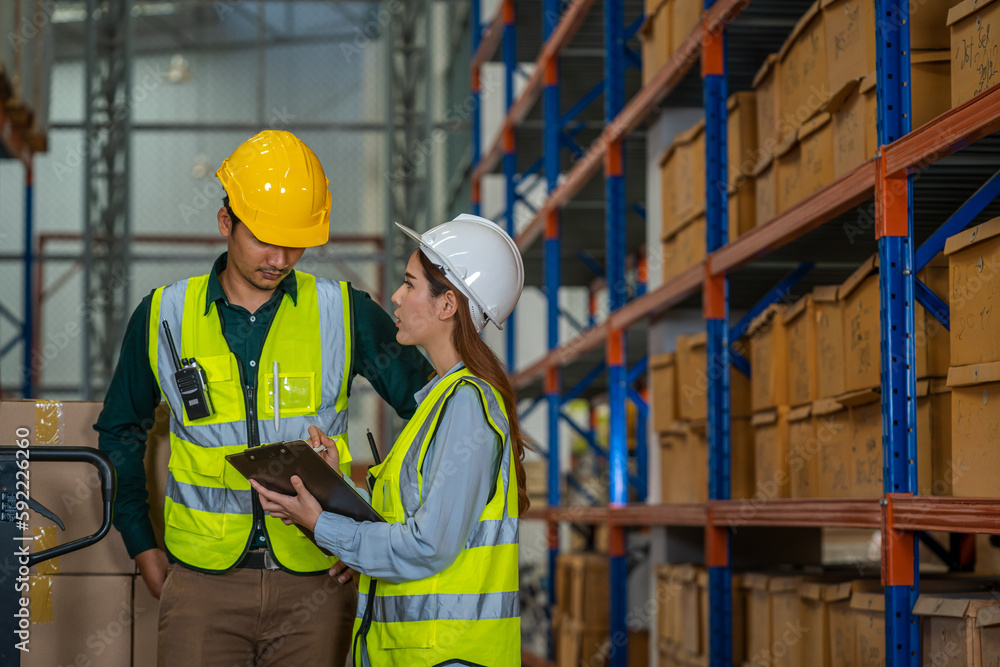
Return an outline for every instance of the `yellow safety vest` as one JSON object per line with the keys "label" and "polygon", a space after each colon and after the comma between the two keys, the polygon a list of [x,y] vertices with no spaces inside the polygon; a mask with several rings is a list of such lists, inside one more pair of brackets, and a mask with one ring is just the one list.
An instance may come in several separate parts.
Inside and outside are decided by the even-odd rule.
{"label": "yellow safety vest", "polygon": [[[348,285],[297,272],[297,301],[282,297],[267,334],[257,366],[257,382],[252,389],[242,376],[243,368],[224,337],[221,316],[214,302],[206,308],[208,276],[193,277],[153,291],[149,322],[149,361],[164,399],[170,407],[170,454],[165,504],[165,542],[170,554],[187,566],[209,572],[224,572],[237,564],[247,552],[255,526],[254,494],[247,480],[225,461],[225,456],[257,445],[308,438],[308,426],[315,425],[336,440],[343,472],[349,473],[351,457],[347,445],[347,390],[351,359],[351,311]],[[271,553],[282,568],[299,574],[326,571],[338,559],[329,557],[295,527],[265,515],[258,507]],[[192,422],[187,418],[174,377],[174,364],[161,322],[168,322],[180,358],[193,358],[204,369],[214,414]],[[279,369],[280,432],[274,429],[273,361],[277,360]]]}
{"label": "yellow safety vest", "polygon": [[[488,423],[504,444],[494,493],[455,562],[436,576],[396,584],[362,575],[355,631],[355,663],[361,665],[359,636],[364,636],[371,665],[378,667],[388,665],[404,667],[431,666],[458,659],[464,664],[503,667],[520,665],[520,636],[518,562],[518,488],[513,474],[509,430],[502,397],[489,384],[464,369],[444,377],[423,400],[383,463],[373,468],[373,505],[388,523],[401,523],[412,517],[421,505],[425,487],[423,464],[445,404],[462,382],[477,388]],[[487,443],[471,442],[472,446],[493,446],[492,436]]]}

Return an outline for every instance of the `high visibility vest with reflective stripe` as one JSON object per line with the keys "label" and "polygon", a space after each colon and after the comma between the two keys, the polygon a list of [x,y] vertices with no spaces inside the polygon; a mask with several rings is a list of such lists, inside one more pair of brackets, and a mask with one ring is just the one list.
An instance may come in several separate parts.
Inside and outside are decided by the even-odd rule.
{"label": "high visibility vest with reflective stripe", "polygon": [[[420,506],[427,485],[423,477],[424,460],[446,402],[461,383],[476,388],[490,427],[501,438],[503,449],[494,492],[455,562],[436,576],[400,584],[377,580],[370,614],[371,624],[366,635],[367,652],[372,666],[429,666],[460,659],[467,664],[503,667],[520,664],[520,628],[518,590],[518,488],[513,476],[508,424],[502,398],[489,384],[463,369],[444,377],[423,400],[383,463],[371,470],[375,476],[372,498],[373,505],[389,523],[401,523],[413,517]],[[370,578],[362,575],[355,633],[361,631],[369,602]],[[468,447],[494,447],[493,432],[483,442],[470,437]],[[458,459],[441,469],[461,475],[463,462]]]}
{"label": "high visibility vest with reflective stripe", "polygon": [[[225,461],[225,456],[257,444],[308,439],[308,426],[313,425],[337,440],[342,469],[348,474],[351,459],[347,444],[347,393],[352,345],[349,285],[297,272],[297,304],[284,295],[274,315],[256,367],[256,385],[251,391],[242,377],[242,366],[224,338],[221,316],[213,302],[205,313],[208,276],[194,277],[153,291],[149,323],[149,360],[163,396],[170,407],[170,454],[165,504],[165,541],[169,552],[187,566],[206,571],[224,571],[236,565],[248,549],[254,526],[252,491],[247,480]],[[272,554],[282,567],[293,572],[321,572],[335,563],[297,529],[265,515],[264,528]],[[174,364],[161,322],[168,322],[180,358],[194,358],[206,373],[209,398],[215,411],[211,416],[191,422],[187,418],[174,377]],[[273,362],[278,361],[280,431],[273,426]]]}

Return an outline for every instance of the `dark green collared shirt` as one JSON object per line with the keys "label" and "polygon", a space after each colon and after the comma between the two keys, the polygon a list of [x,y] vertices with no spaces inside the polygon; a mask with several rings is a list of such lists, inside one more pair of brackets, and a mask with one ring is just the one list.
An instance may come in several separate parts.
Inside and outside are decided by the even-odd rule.
{"label": "dark green collared shirt", "polygon": [[[144,460],[147,432],[154,424],[155,410],[160,401],[160,391],[149,364],[148,351],[148,316],[151,296],[146,296],[134,311],[127,326],[118,363],[106,396],[103,409],[95,427],[99,434],[99,448],[109,455],[116,469],[117,491],[114,507],[114,523],[132,557],[157,546],[150,519]],[[351,374],[348,389],[357,373],[364,376],[381,396],[403,418],[410,419],[416,407],[414,396],[434,373],[433,367],[415,347],[401,345],[395,341],[396,328],[392,319],[367,293],[351,288],[353,319]],[[205,313],[215,301],[224,322],[223,334],[242,366],[248,383],[256,383],[256,369],[271,320],[286,295],[294,307],[297,302],[297,280],[294,270],[280,283],[269,301],[253,312],[229,303],[218,276],[227,266],[227,253],[217,259],[209,276]],[[264,534],[257,530],[253,544],[265,546]]]}

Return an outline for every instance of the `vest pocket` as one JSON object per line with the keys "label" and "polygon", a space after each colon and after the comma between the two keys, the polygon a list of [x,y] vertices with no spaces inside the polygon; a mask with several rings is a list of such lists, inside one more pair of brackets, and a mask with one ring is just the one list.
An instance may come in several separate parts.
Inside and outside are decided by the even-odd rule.
{"label": "vest pocket", "polygon": [[[233,367],[236,362],[235,355],[226,354],[210,356],[196,357],[197,362],[205,372],[207,393],[214,412],[211,416],[191,422],[187,418],[186,412],[181,407],[185,425],[230,422],[244,419],[243,407],[244,403],[242,387],[239,378],[239,372]],[[168,381],[173,382],[172,375]]]}
{"label": "vest pocket", "polygon": [[249,497],[250,491],[241,492],[226,488],[222,482],[226,461],[220,454],[208,448],[184,444],[176,440],[168,464],[171,479],[168,485],[167,494],[171,501],[165,509],[165,523],[171,527],[214,539],[223,539],[226,520],[227,498],[232,493],[244,493]]}
{"label": "vest pocket", "polygon": [[[379,646],[384,650],[403,649],[428,649],[436,646],[436,621],[424,621],[376,623],[375,627],[378,634]],[[391,603],[392,598],[378,601]]]}
{"label": "vest pocket", "polygon": [[[279,373],[278,394],[281,416],[301,416],[315,414],[317,410],[315,373],[311,372],[287,373]],[[264,380],[266,400],[263,411],[265,416],[274,414],[274,390],[273,375],[266,375]]]}

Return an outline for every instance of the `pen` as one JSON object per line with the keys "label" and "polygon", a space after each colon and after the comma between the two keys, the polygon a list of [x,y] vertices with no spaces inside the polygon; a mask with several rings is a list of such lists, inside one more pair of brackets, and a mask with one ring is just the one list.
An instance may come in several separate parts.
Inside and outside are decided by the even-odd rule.
{"label": "pen", "polygon": [[274,410],[273,425],[276,432],[280,430],[280,412],[279,389],[279,380],[278,361],[274,359],[273,368],[274,405]]}
{"label": "pen", "polygon": [[373,436],[370,429],[366,429],[367,431],[367,436],[374,460],[376,465],[381,464],[381,459]]}

